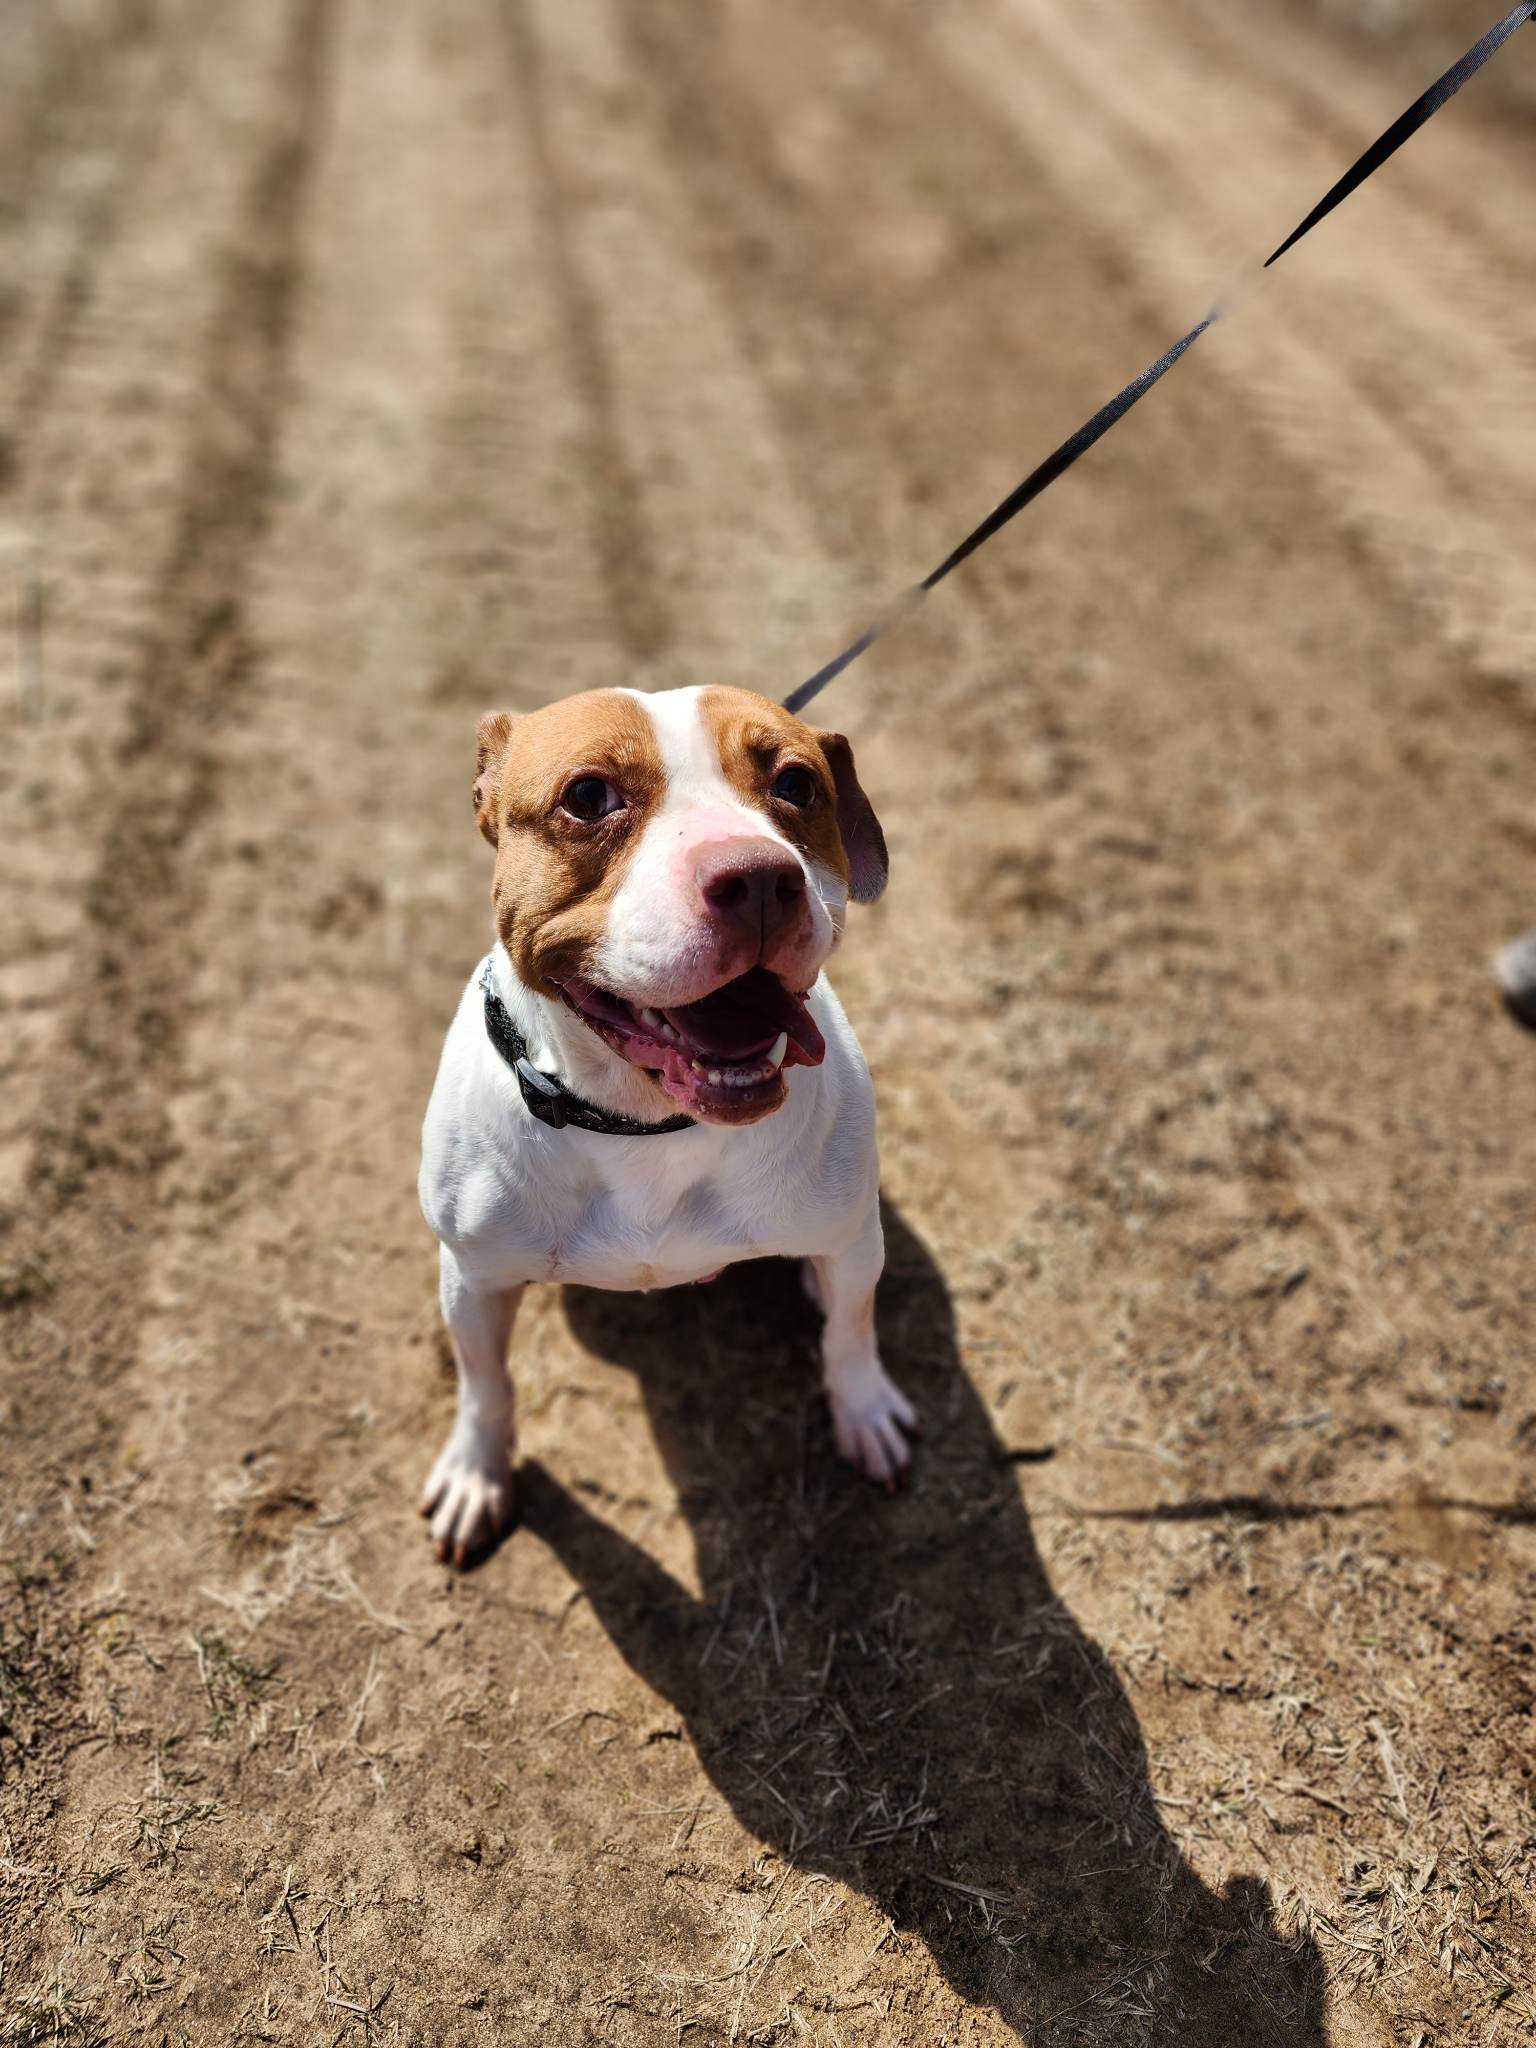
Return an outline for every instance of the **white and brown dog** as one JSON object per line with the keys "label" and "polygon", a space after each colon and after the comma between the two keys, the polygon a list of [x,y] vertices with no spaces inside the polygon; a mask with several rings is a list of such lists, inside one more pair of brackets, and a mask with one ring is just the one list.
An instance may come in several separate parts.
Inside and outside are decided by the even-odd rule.
{"label": "white and brown dog", "polygon": [[618,1291],[708,1279],[727,1263],[774,1254],[807,1259],[806,1283],[824,1313],[824,1380],[840,1452],[871,1478],[893,1486],[906,1464],[915,1411],[884,1372],[875,1347],[874,1290],[883,1264],[873,1094],[859,1044],[821,970],[841,932],[849,899],[872,902],[886,885],[886,846],[843,737],[814,730],[770,701],[741,690],[708,687],[647,694],[621,688],[578,695],[526,716],[492,714],[481,720],[473,794],[480,830],[497,849],[492,893],[498,942],[467,988],[450,1030],[425,1122],[420,1190],[425,1216],[441,1243],[441,1300],[458,1367],[459,1416],[423,1492],[438,1555],[461,1564],[511,1523],[513,1401],[506,1356],[518,1300],[529,1281],[563,1280]]}

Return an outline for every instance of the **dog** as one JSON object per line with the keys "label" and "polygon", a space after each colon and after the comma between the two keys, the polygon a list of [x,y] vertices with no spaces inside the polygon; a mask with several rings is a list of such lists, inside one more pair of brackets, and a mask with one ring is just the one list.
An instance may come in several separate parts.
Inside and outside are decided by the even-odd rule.
{"label": "dog", "polygon": [[771,1255],[803,1259],[807,1289],[823,1313],[822,1376],[839,1452],[867,1477],[894,1489],[907,1467],[918,1416],[880,1364],[873,1301],[884,1258],[873,1091],[859,1044],[821,969],[841,936],[849,902],[873,903],[887,884],[887,845],[844,736],[814,729],[769,700],[739,688],[703,687],[647,693],[618,687],[576,695],[526,715],[492,712],[479,721],[473,799],[478,828],[494,848],[494,948],[467,986],[449,1031],[422,1132],[421,1207],[441,1246],[441,1304],[457,1367],[458,1417],[421,1497],[438,1557],[461,1566],[496,1542],[514,1520],[514,1400],[506,1359],[520,1296],[536,1280],[632,1291],[709,1280],[728,1263]]}

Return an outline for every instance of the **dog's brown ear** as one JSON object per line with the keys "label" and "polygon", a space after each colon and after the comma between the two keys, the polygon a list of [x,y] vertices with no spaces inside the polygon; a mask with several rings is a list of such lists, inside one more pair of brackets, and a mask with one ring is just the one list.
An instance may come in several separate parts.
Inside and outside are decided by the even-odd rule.
{"label": "dog's brown ear", "polygon": [[850,742],[841,734],[817,730],[815,735],[832,773],[837,795],[837,818],[839,831],[850,866],[850,894],[857,903],[872,903],[884,893],[888,874],[888,855],[882,828],[871,804],[858,782]]}
{"label": "dog's brown ear", "polygon": [[476,773],[471,787],[478,827],[484,837],[494,846],[498,836],[495,797],[500,768],[516,721],[511,713],[493,712],[482,715],[477,730]]}

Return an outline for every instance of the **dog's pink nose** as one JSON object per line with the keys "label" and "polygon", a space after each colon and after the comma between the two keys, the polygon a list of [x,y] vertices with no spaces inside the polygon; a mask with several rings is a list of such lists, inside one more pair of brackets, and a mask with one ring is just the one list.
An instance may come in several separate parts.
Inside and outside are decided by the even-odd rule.
{"label": "dog's pink nose", "polygon": [[799,861],[789,849],[772,840],[736,838],[703,844],[695,850],[694,877],[707,909],[767,941],[781,931],[800,913],[805,897],[805,876]]}

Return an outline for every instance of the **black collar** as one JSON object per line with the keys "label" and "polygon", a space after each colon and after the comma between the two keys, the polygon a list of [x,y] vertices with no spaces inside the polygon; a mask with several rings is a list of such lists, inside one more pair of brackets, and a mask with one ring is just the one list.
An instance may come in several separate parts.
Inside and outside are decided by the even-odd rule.
{"label": "black collar", "polygon": [[481,973],[486,1031],[492,1045],[514,1071],[526,1106],[535,1118],[555,1129],[572,1126],[598,1134],[632,1137],[673,1133],[694,1127],[694,1119],[680,1114],[653,1124],[597,1108],[571,1093],[559,1081],[537,1069],[528,1057],[526,1045],[494,985],[491,956],[487,957]]}

